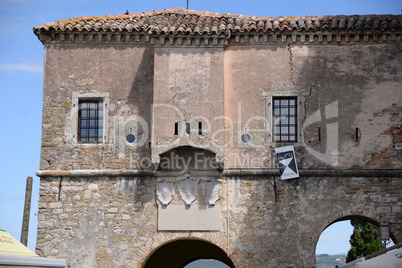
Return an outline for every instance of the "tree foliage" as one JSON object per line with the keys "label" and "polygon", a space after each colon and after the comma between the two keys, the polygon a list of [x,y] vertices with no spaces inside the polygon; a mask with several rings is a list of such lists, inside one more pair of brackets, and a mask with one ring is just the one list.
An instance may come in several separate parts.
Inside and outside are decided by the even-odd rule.
{"label": "tree foliage", "polygon": [[351,236],[349,241],[351,246],[346,258],[346,262],[350,262],[354,260],[368,255],[375,252],[383,249],[383,247],[380,238],[379,228],[376,226],[368,222],[359,220],[351,220],[351,224],[354,228],[353,233]]}

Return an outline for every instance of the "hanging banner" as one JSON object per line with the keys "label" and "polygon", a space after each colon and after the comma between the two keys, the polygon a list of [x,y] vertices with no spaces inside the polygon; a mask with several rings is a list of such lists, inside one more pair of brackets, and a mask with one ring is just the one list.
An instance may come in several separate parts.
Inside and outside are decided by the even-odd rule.
{"label": "hanging banner", "polygon": [[299,176],[299,172],[297,166],[294,149],[293,145],[289,146],[286,146],[282,147],[274,148],[276,153],[277,159],[278,160],[281,177],[281,179],[285,180],[286,179],[298,178]]}

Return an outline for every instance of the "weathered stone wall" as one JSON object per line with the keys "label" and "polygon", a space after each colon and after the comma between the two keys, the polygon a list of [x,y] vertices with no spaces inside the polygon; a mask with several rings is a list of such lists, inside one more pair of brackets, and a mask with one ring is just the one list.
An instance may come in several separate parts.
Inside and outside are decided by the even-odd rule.
{"label": "weathered stone wall", "polygon": [[[71,267],[140,267],[155,249],[174,239],[200,238],[219,246],[233,261],[236,267],[315,267],[315,245],[321,232],[334,221],[351,217],[363,217],[377,224],[382,213],[390,220],[394,242],[402,242],[402,181],[398,172],[396,176],[382,175],[379,170],[401,170],[401,151],[395,147],[402,142],[401,123],[402,48],[400,44],[326,45],[225,45],[221,42],[215,47],[185,47],[98,43],[94,44],[46,44],[41,169],[38,173],[41,177],[37,253],[64,258]],[[157,231],[156,177],[174,176],[154,173],[158,155],[174,148],[188,145],[206,149],[212,154],[216,154],[224,165],[214,170],[223,181],[219,205],[221,209],[220,232]],[[270,94],[279,92],[290,94],[307,94],[301,108],[302,138],[294,144],[299,168],[309,171],[318,170],[316,175],[303,175],[298,179],[282,181],[272,172],[276,165],[273,148],[288,144],[270,142],[271,122],[267,121]],[[101,144],[78,144],[74,137],[73,93],[108,93],[107,140]],[[188,134],[174,135],[175,122],[192,123],[195,130]],[[130,128],[142,144],[130,144],[124,140]],[[378,169],[367,176],[353,175],[340,172]],[[240,136],[248,130],[254,146],[241,142]],[[197,120],[203,120],[203,134],[197,133]],[[152,104],[157,104],[168,109],[153,110]],[[182,204],[177,195],[171,204]],[[327,162],[325,156],[337,161]],[[195,204],[203,203],[200,197]]]}
{"label": "weathered stone wall", "polygon": [[[121,177],[41,178],[37,250],[40,254],[56,256],[65,259],[71,267],[140,267],[153,250],[166,242],[181,238],[202,238],[215,244],[227,252],[237,268],[262,267],[315,267],[315,247],[321,232],[334,221],[350,217],[363,217],[378,224],[380,214],[386,214],[392,224],[391,231],[395,242],[402,242],[402,182],[400,178],[324,177],[304,177],[299,179],[283,181],[276,177],[244,177],[223,177],[221,199],[218,203],[221,207],[221,232],[157,232],[157,204],[155,200],[156,180],[148,177],[135,178]],[[178,204],[182,202],[176,197],[173,203]]]}
{"label": "weathered stone wall", "polygon": [[[125,136],[129,133],[125,126],[133,123],[134,133],[138,140],[142,139],[142,135],[150,133],[151,107],[153,96],[153,70],[154,59],[153,48],[145,46],[123,45],[71,45],[67,44],[63,45],[46,45],[45,62],[44,95],[41,162],[40,170],[119,169],[138,168],[138,161],[129,161],[129,159],[150,158],[150,136],[144,137],[143,146],[131,145],[125,141]],[[73,136],[73,121],[72,92],[107,92],[111,101],[107,109],[109,119],[107,132],[109,139],[102,144],[79,144]],[[146,123],[140,128],[136,128],[137,123],[135,115],[141,117]]]}
{"label": "weathered stone wall", "polygon": [[[213,48],[155,48],[155,64],[154,103],[153,133],[153,144],[152,148],[153,154],[156,156],[173,148],[186,145],[207,149],[223,156],[224,140],[222,128],[224,112],[224,83],[223,79],[224,73],[224,51],[223,47]],[[190,124],[190,133],[185,134],[185,123]],[[175,123],[178,123],[178,135],[174,135]],[[202,123],[201,136],[199,132],[199,127],[198,123]]]}
{"label": "weathered stone wall", "polygon": [[298,180],[284,181],[273,178],[229,178],[230,191],[229,210],[231,243],[241,259],[235,264],[242,264],[236,267],[315,267],[315,247],[321,232],[335,220],[348,216],[363,216],[378,222],[380,213],[386,214],[395,223],[392,227],[399,242],[401,238],[401,204],[402,197],[399,190],[402,185],[399,178],[374,178],[304,177]]}
{"label": "weathered stone wall", "polygon": [[[41,170],[113,169],[126,169],[147,168],[145,164],[139,164],[139,159],[151,159],[151,147],[154,155],[182,145],[191,145],[206,148],[226,159],[225,167],[274,167],[272,148],[283,144],[269,142],[273,122],[266,121],[267,113],[266,92],[291,92],[309,91],[299,124],[315,121],[302,128],[303,138],[295,144],[300,168],[321,168],[325,167],[393,169],[402,167],[401,154],[395,147],[401,141],[401,105],[400,92],[402,72],[399,63],[402,58],[401,45],[352,45],[256,46],[219,48],[175,49],[159,49],[155,56],[153,47],[124,45],[46,45],[46,52]],[[103,145],[83,145],[75,143],[71,132],[73,121],[71,97],[74,92],[108,92],[110,97],[108,130],[108,139]],[[193,130],[190,135],[185,135],[181,126],[180,135],[174,135],[174,123],[191,122]],[[134,123],[134,135],[141,144],[130,144],[125,141],[125,135],[129,134],[128,125]],[[254,146],[242,143],[240,138],[247,128]],[[329,164],[322,160],[321,156],[333,154],[337,162]],[[198,136],[197,120],[203,123],[203,134]],[[243,153],[250,159],[262,160],[256,164],[244,160]],[[330,116],[326,110],[331,104],[337,109]],[[329,129],[331,124],[337,127],[336,138]],[[333,152],[328,148],[329,141],[335,145]],[[153,103],[159,106],[153,110]]]}
{"label": "weathered stone wall", "polygon": [[[229,158],[229,167],[240,167],[233,157],[247,152],[250,159],[270,156],[273,148],[284,144],[270,142],[267,133],[271,134],[272,122],[266,122],[267,114],[265,93],[280,92],[284,94],[310,91],[305,101],[304,116],[299,123],[303,124],[303,139],[295,144],[298,156],[299,168],[325,168],[337,166],[343,168],[376,168],[393,169],[402,167],[401,151],[394,148],[401,138],[401,102],[402,70],[400,64],[402,57],[402,45],[378,44],[375,45],[281,45],[228,46],[225,51],[225,115],[234,123],[233,132],[233,141],[225,149],[225,156]],[[328,142],[334,142],[336,146],[337,163],[328,165],[321,157],[329,153]],[[244,130],[248,128],[254,147],[244,145],[239,138]],[[333,123],[337,128],[337,133],[332,133],[329,127]],[[269,161],[261,161],[261,166],[269,166]],[[331,105],[335,108],[332,112],[328,110]],[[319,141],[318,127],[322,133]],[[356,141],[356,130],[359,134]]]}
{"label": "weathered stone wall", "polygon": [[[203,238],[221,247],[226,248],[226,230],[225,225],[227,221],[226,208],[221,213],[222,232],[157,232],[157,205],[155,197],[156,187],[156,182],[154,178],[126,178],[122,177],[108,178],[104,177],[86,178],[74,178],[64,177],[62,178],[41,178],[37,250],[39,254],[50,255],[65,259],[71,267],[140,267],[151,252],[157,247],[164,243],[173,239],[187,237],[196,237]],[[226,190],[222,190],[222,197],[219,203],[223,209],[227,207],[226,198]],[[182,204],[177,195],[171,204]],[[197,200],[196,204],[201,201]]]}

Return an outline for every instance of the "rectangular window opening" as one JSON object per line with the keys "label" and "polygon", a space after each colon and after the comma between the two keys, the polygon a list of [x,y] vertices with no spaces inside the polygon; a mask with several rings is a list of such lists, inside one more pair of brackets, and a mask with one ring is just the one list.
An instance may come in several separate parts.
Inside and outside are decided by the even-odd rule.
{"label": "rectangular window opening", "polygon": [[273,97],[273,117],[274,121],[273,126],[273,137],[274,141],[283,142],[296,142],[297,140],[297,97]]}
{"label": "rectangular window opening", "polygon": [[190,134],[190,123],[186,123],[186,133],[189,134]]}
{"label": "rectangular window opening", "polygon": [[79,100],[78,119],[78,141],[84,143],[103,143],[103,101],[98,99],[93,100]]}
{"label": "rectangular window opening", "polygon": [[202,122],[198,122],[198,134],[201,135],[202,135]]}

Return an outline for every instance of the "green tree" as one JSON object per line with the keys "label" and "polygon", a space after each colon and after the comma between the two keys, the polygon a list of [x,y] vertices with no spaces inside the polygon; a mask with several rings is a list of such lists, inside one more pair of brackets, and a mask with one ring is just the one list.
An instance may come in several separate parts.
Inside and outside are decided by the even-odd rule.
{"label": "green tree", "polygon": [[351,224],[354,228],[353,233],[351,236],[349,241],[351,246],[346,258],[346,262],[350,262],[354,260],[368,255],[375,252],[383,249],[383,247],[380,238],[379,228],[372,224],[364,221],[358,220],[351,220]]}

